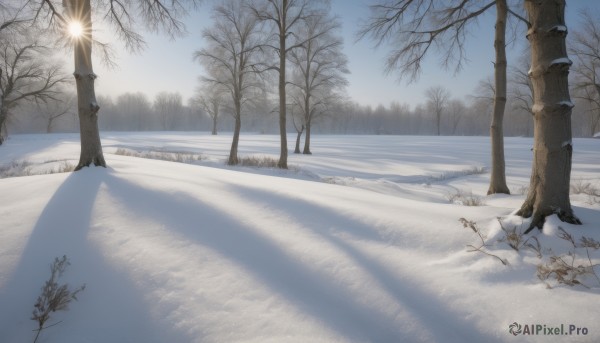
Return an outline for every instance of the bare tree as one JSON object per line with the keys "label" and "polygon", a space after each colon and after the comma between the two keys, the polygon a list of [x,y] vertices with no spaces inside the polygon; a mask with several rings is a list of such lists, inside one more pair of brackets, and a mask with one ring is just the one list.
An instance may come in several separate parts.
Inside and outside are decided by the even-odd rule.
{"label": "bare tree", "polygon": [[[279,168],[287,169],[287,162],[288,154],[287,141],[286,106],[287,102],[286,93],[287,78],[286,77],[286,64],[288,53],[304,44],[306,40],[298,40],[294,33],[302,21],[314,14],[311,8],[315,3],[308,0],[256,0],[251,4],[251,8],[255,16],[261,21],[267,22],[273,25],[274,29],[274,33],[277,38],[278,42],[269,46],[278,54],[279,60],[278,66],[273,66],[269,69],[277,70],[279,77],[278,87],[279,95],[279,119],[280,141],[280,157],[278,163]],[[288,38],[296,39],[288,46]],[[322,1],[323,5],[327,5],[329,1]]]}
{"label": "bare tree", "polygon": [[294,127],[297,133],[296,141],[295,145],[294,154],[301,154],[300,145],[301,137],[305,129],[304,119],[302,113],[298,110],[301,107],[297,103],[299,102],[294,102],[291,107],[290,110]]}
{"label": "bare tree", "polygon": [[152,105],[146,94],[139,92],[134,93],[125,93],[118,96],[115,105],[118,110],[119,117],[114,118],[116,129],[123,130],[135,130],[139,131],[153,127],[150,124],[150,117],[152,110]]}
{"label": "bare tree", "polygon": [[[98,112],[100,108],[96,99],[94,83],[97,76],[93,71],[92,58],[92,48],[94,41],[92,34],[92,15],[99,11],[97,18],[103,18],[116,29],[117,37],[131,50],[141,49],[144,44],[142,36],[135,31],[134,25],[136,21],[134,17],[136,10],[138,15],[151,31],[164,31],[173,37],[183,32],[185,28],[179,18],[186,13],[187,5],[195,6],[199,0],[137,0],[133,1],[103,0],[94,1],[92,5],[92,0],[27,0],[33,13],[36,22],[46,22],[65,36],[69,36],[69,45],[73,47],[74,52],[75,66],[74,76],[76,81],[81,144],[80,159],[75,171],[92,164],[105,167],[106,163],[103,155],[98,126]],[[65,11],[60,11],[61,3]]]}
{"label": "bare tree", "polygon": [[376,4],[371,6],[371,16],[366,24],[359,32],[359,38],[370,36],[377,41],[377,47],[389,41],[393,45],[393,50],[388,56],[386,64],[386,73],[398,71],[401,78],[407,77],[412,81],[416,80],[420,74],[423,60],[432,46],[442,55],[442,64],[445,68],[454,65],[455,72],[462,69],[465,58],[465,43],[470,23],[475,22],[478,16],[494,6],[495,1],[483,4],[479,2],[466,0],[458,1],[410,0],[381,0]]}
{"label": "bare tree", "polygon": [[450,97],[449,91],[443,87],[439,86],[435,86],[427,89],[425,93],[427,99],[427,106],[429,110],[433,112],[435,118],[436,128],[436,132],[439,137],[441,133],[441,121],[442,115],[446,108]]}
{"label": "bare tree", "polygon": [[533,86],[530,78],[528,72],[530,69],[530,62],[531,58],[529,53],[523,56],[527,58],[522,60],[517,67],[511,68],[511,79],[512,87],[511,96],[513,100],[513,110],[517,110],[521,113],[525,113],[528,117],[525,122],[526,123],[525,132],[527,136],[531,135],[531,127],[532,119],[534,114],[532,110],[534,97],[533,94]]}
{"label": "bare tree", "polygon": [[63,94],[58,95],[58,101],[51,101],[38,105],[38,114],[46,123],[46,133],[52,133],[56,120],[68,114],[74,114],[74,96],[69,94]]}
{"label": "bare tree", "polygon": [[229,0],[224,4],[215,7],[215,24],[209,29],[204,31],[203,36],[207,41],[208,47],[194,53],[194,57],[202,63],[209,75],[205,81],[226,89],[230,96],[233,104],[233,114],[235,121],[233,139],[228,160],[229,165],[238,165],[238,147],[241,124],[242,107],[249,99],[249,92],[259,86],[256,77],[256,55],[260,52],[259,48],[263,42],[257,18],[251,15],[244,3],[236,0]]}
{"label": "bare tree", "polygon": [[[29,17],[25,16],[23,13],[26,6],[18,2],[13,3],[0,3],[0,35],[4,35],[4,36],[16,33],[19,34],[25,24],[29,23],[33,20]],[[16,7],[13,5],[18,5],[21,7]]]}
{"label": "bare tree", "polygon": [[600,120],[600,27],[598,14],[594,17],[590,10],[583,10],[580,15],[582,21],[580,26],[582,29],[574,31],[572,40],[570,46],[570,53],[576,60],[575,69],[575,97],[586,101],[589,105],[589,133],[591,137],[600,130],[599,124]]}
{"label": "bare tree", "polygon": [[488,77],[479,81],[473,96],[472,97],[476,100],[481,101],[487,105],[492,106],[494,102],[495,93],[495,84],[492,78]]}
{"label": "bare tree", "polygon": [[466,113],[466,107],[463,101],[457,99],[453,99],[449,101],[447,113],[447,117],[449,122],[452,135],[455,135],[458,127]]}
{"label": "bare tree", "polygon": [[202,87],[197,90],[197,93],[193,100],[193,101],[199,105],[206,114],[211,118],[212,124],[212,135],[217,135],[217,125],[221,107],[223,106],[224,96],[227,90],[222,87],[215,86],[210,81]]}
{"label": "bare tree", "polygon": [[564,18],[565,0],[547,1],[526,0],[525,5],[531,25],[527,35],[531,48],[531,69],[529,73],[534,91],[534,142],[532,171],[528,195],[517,215],[532,219],[528,232],[535,227],[542,228],[546,217],[555,213],[562,221],[574,224],[582,224],[573,212],[569,198],[572,151],[571,114],[573,105],[570,98],[568,84],[568,73],[572,63],[567,56],[566,40],[567,30]]}
{"label": "bare tree", "polygon": [[487,194],[493,194],[500,193],[509,194],[510,192],[506,183],[505,169],[504,143],[503,121],[507,97],[507,64],[505,46],[506,48],[506,26],[508,7],[506,0],[495,0],[497,14],[496,19],[494,44],[495,52],[494,74],[495,88],[495,92],[492,119],[490,128],[492,164],[490,182]]}
{"label": "bare tree", "polygon": [[59,101],[59,85],[67,83],[67,78],[58,64],[47,63],[48,48],[38,39],[33,39],[31,33],[21,32],[8,35],[0,35],[1,44],[0,50],[0,145],[5,138],[7,120],[13,110],[21,104],[28,101],[42,102]]}
{"label": "bare tree", "polygon": [[183,112],[183,107],[181,94],[177,92],[172,93],[166,92],[161,92],[156,95],[154,102],[153,107],[160,119],[161,125],[163,130],[173,130],[175,127],[175,122],[179,116],[181,116]]}
{"label": "bare tree", "polygon": [[456,72],[461,69],[466,58],[464,46],[471,23],[476,22],[477,18],[491,8],[496,7],[496,20],[494,46],[496,54],[495,69],[495,94],[490,134],[492,142],[492,172],[488,193],[509,193],[505,178],[504,146],[502,126],[506,100],[506,68],[505,39],[507,14],[511,13],[514,17],[527,22],[522,16],[508,7],[506,0],[481,1],[465,0],[437,1],[431,0],[381,0],[379,4],[371,6],[372,15],[367,24],[359,33],[359,37],[371,36],[376,39],[378,46],[390,40],[394,49],[388,56],[386,67],[387,73],[398,70],[401,76],[408,75],[410,80],[415,80],[421,72],[421,64],[432,45],[442,56],[442,65],[447,68],[453,65]]}
{"label": "bare tree", "polygon": [[345,87],[348,82],[344,75],[349,73],[347,66],[347,59],[342,50],[343,42],[342,38],[334,34],[342,27],[337,20],[323,13],[306,18],[302,23],[302,27],[295,34],[304,44],[290,52],[290,59],[294,66],[291,84],[297,87],[300,91],[301,101],[297,102],[303,113],[303,126],[306,130],[303,154],[311,154],[310,148],[311,130],[313,119],[320,114],[330,101],[336,98],[335,93],[338,89]]}

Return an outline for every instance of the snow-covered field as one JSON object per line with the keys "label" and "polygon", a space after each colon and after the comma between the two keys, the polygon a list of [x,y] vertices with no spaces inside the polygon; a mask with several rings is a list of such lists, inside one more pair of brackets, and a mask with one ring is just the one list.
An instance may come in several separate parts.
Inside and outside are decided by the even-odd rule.
{"label": "snow-covered field", "polygon": [[[587,286],[565,286],[549,278],[550,289],[536,277],[536,266],[572,250],[576,255],[575,266],[600,263],[600,251],[575,248],[559,237],[559,226],[576,237],[586,236],[600,241],[600,194],[572,194],[572,203],[584,226],[572,226],[550,216],[542,232],[533,232],[540,244],[543,257],[523,245],[518,253],[499,239],[504,236],[497,218],[509,229],[528,222],[509,215],[521,205],[529,179],[532,151],[530,138],[507,138],[506,147],[508,185],[514,195],[485,196],[489,179],[489,143],[486,137],[328,136],[313,136],[312,156],[290,154],[290,171],[224,166],[231,135],[212,136],[198,133],[103,133],[103,145],[109,168],[87,168],[79,172],[0,178],[0,343],[32,342],[38,325],[29,318],[53,258],[67,255],[72,263],[62,279],[74,288],[85,283],[86,287],[67,311],[52,313],[48,325],[59,323],[42,331],[38,342],[524,342],[600,342],[600,282],[592,273],[579,278]],[[79,154],[78,135],[15,135],[0,147],[0,167],[15,161],[26,161],[3,173],[38,174],[75,163]],[[575,139],[572,180],[579,188],[600,189],[600,139]],[[245,134],[240,141],[240,156],[278,156],[278,136]],[[467,245],[480,246],[479,236],[459,222],[459,217],[474,221],[487,237],[485,250],[509,262],[506,267],[495,257],[468,251]],[[159,155],[193,154],[194,162],[179,163],[114,154],[118,150]],[[563,326],[562,336],[548,335],[548,330]],[[538,335],[524,335],[533,325],[540,325]],[[508,331],[511,326],[522,331],[516,337]],[[481,206],[464,206],[470,200]]]}

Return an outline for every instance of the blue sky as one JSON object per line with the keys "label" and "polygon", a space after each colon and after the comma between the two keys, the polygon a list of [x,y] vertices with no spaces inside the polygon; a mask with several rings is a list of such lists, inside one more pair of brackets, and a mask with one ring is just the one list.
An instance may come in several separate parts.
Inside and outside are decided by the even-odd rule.
{"label": "blue sky", "polygon": [[[393,101],[413,105],[424,102],[424,91],[429,87],[439,85],[448,88],[454,97],[461,98],[473,93],[479,81],[492,75],[494,54],[493,45],[493,32],[495,12],[492,10],[480,19],[478,24],[472,30],[468,40],[467,51],[468,62],[460,73],[455,74],[453,70],[445,70],[439,66],[439,58],[435,55],[428,56],[419,81],[408,84],[405,80],[399,82],[396,74],[384,75],[384,62],[387,51],[385,45],[375,50],[373,42],[367,39],[356,42],[356,33],[361,22],[367,19],[369,13],[368,0],[332,0],[332,12],[342,19],[342,32],[345,42],[344,50],[348,57],[350,69],[348,95],[360,104],[376,106],[380,104],[387,106]],[[148,44],[145,50],[137,54],[127,53],[117,42],[113,46],[116,51],[118,67],[114,69],[108,69],[95,61],[95,70],[99,77],[97,81],[97,94],[115,97],[126,92],[144,92],[152,99],[159,91],[180,92],[185,100],[192,96],[198,83],[198,78],[203,72],[201,66],[192,60],[192,53],[201,48],[204,43],[201,37],[202,29],[211,25],[211,5],[207,2],[185,20],[188,31],[187,35],[174,41],[163,35],[143,34]],[[577,15],[581,8],[590,7],[600,11],[600,2],[583,0],[570,0],[567,9],[567,25],[571,28],[576,27]],[[509,64],[517,58],[524,48],[524,38],[516,37],[522,42],[509,47],[508,52]]]}

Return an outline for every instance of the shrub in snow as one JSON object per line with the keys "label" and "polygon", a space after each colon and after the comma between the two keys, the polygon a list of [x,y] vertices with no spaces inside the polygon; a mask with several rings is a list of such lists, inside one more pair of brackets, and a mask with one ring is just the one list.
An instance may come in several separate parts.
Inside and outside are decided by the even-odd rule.
{"label": "shrub in snow", "polygon": [[4,178],[37,175],[41,175],[71,172],[75,170],[75,166],[66,160],[50,160],[44,162],[35,164],[29,161],[13,161],[0,167],[0,179]]}
{"label": "shrub in snow", "polygon": [[450,203],[466,206],[482,206],[486,204],[483,198],[473,194],[470,192],[468,193],[461,190],[456,190],[455,193],[448,193],[446,197]]}
{"label": "shrub in snow", "polygon": [[[538,239],[534,235],[524,240],[524,234],[518,230],[517,225],[510,228],[503,224],[501,218],[497,218],[499,224],[503,234],[497,241],[505,243],[512,249],[517,252],[520,252],[522,248],[528,248],[534,251],[538,258],[542,259],[542,248]],[[507,259],[498,256],[490,252],[489,249],[494,245],[486,243],[486,238],[478,226],[476,222],[462,218],[458,219],[463,225],[463,227],[471,229],[478,237],[481,243],[476,246],[471,244],[466,246],[469,248],[468,252],[480,252],[497,259],[504,265],[508,265],[509,263]]]}
{"label": "shrub in snow", "polygon": [[[537,237],[531,236],[525,239],[524,233],[519,230],[518,226],[508,227],[502,222],[501,218],[497,218],[503,236],[496,241],[505,243],[513,250],[520,254],[524,248],[528,248],[535,252],[541,262],[536,265],[537,276],[549,288],[559,284],[571,286],[581,285],[586,288],[591,288],[590,282],[597,285],[593,287],[600,287],[600,278],[596,272],[596,268],[600,265],[592,256],[593,251],[600,251],[600,242],[592,238],[583,236],[578,241],[568,232],[559,226],[557,238],[569,242],[571,248],[568,252],[561,254],[553,254],[549,248],[543,251],[550,256],[543,258],[542,253],[542,246]],[[497,259],[504,265],[509,265],[508,261],[491,252],[492,244],[486,243],[486,238],[475,222],[460,217],[463,227],[471,229],[479,238],[480,244],[469,244],[467,252],[480,252]]]}
{"label": "shrub in snow", "polygon": [[468,252],[480,252],[487,255],[495,258],[499,260],[505,266],[509,264],[507,260],[502,258],[487,251],[486,248],[490,246],[485,242],[485,238],[483,234],[474,221],[470,221],[464,218],[460,218],[459,220],[463,225],[464,228],[468,228],[478,235],[479,239],[481,243],[479,246],[472,245],[470,244],[466,246],[469,248]]}
{"label": "shrub in snow", "polygon": [[458,171],[448,172],[442,173],[438,175],[429,177],[427,182],[439,182],[457,178],[466,176],[475,175],[479,175],[484,174],[488,171],[483,167],[473,166],[471,168]]}
{"label": "shrub in snow", "polygon": [[[573,236],[561,227],[559,227],[559,232],[558,237],[570,243],[572,248],[568,253],[557,256],[556,255],[550,256],[548,262],[537,265],[537,275],[539,279],[546,283],[548,289],[553,287],[547,280],[554,279],[557,284],[562,284],[570,286],[580,285],[586,288],[592,288],[583,282],[586,277],[593,277],[596,281],[598,286],[600,286],[600,278],[594,269],[600,265],[597,263],[593,263],[590,252],[600,250],[600,242],[592,238],[585,237],[581,237],[578,244]],[[585,250],[585,258],[578,255],[581,250]]]}
{"label": "shrub in snow", "polygon": [[67,284],[59,285],[58,280],[64,273],[66,269],[70,264],[67,256],[60,258],[56,258],[51,266],[51,275],[44,285],[41,289],[41,293],[38,297],[36,301],[31,319],[38,323],[37,333],[34,340],[36,342],[42,330],[59,323],[53,324],[49,326],[44,326],[49,319],[52,312],[60,311],[68,309],[68,304],[73,300],[77,300],[77,294],[85,289],[85,285],[74,290],[70,290]]}
{"label": "shrub in snow", "polygon": [[529,185],[522,185],[517,189],[515,193],[518,194],[523,195],[527,195],[529,190]]}
{"label": "shrub in snow", "polygon": [[0,178],[5,178],[31,175],[30,170],[31,163],[27,161],[13,161],[5,165],[0,166]]}
{"label": "shrub in snow", "polygon": [[600,197],[600,189],[599,189],[589,182],[585,182],[582,180],[578,180],[573,182],[570,186],[570,190],[572,194],[584,194],[595,197]]}
{"label": "shrub in snow", "polygon": [[118,148],[115,152],[116,155],[126,156],[149,159],[159,160],[173,162],[190,164],[196,161],[202,160],[202,155],[184,152],[155,151],[148,151],[140,152],[128,149]]}
{"label": "shrub in snow", "polygon": [[265,168],[277,168],[278,160],[268,156],[248,156],[241,158],[239,164],[242,166],[252,167]]}
{"label": "shrub in snow", "polygon": [[516,225],[511,228],[508,228],[503,225],[501,218],[497,218],[499,224],[501,228],[505,235],[498,240],[501,242],[505,242],[514,250],[519,252],[522,247],[527,247],[536,252],[538,258],[542,258],[541,246],[536,236],[531,236],[525,240],[523,232],[519,231]]}
{"label": "shrub in snow", "polygon": [[[48,161],[44,163],[49,163],[58,162],[58,166],[47,171],[46,172],[45,174],[64,173],[73,172],[75,169],[75,165],[67,161],[64,160],[60,161]],[[44,173],[39,173],[42,174]]]}

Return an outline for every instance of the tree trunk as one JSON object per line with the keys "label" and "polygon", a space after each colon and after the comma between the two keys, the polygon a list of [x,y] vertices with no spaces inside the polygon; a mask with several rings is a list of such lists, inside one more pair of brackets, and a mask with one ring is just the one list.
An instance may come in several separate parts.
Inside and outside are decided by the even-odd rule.
{"label": "tree trunk", "polygon": [[239,162],[238,155],[238,151],[239,139],[241,127],[241,104],[238,97],[235,101],[235,112],[236,110],[235,122],[233,138],[229,156],[227,164],[230,165],[237,165]]}
{"label": "tree trunk", "polygon": [[311,124],[310,119],[306,124],[305,142],[303,152],[303,154],[312,154],[310,150],[310,142],[311,128]]}
{"label": "tree trunk", "polygon": [[74,52],[75,70],[74,74],[76,82],[78,105],[78,113],[80,125],[81,151],[79,162],[75,169],[76,171],[93,163],[96,166],[107,167],[103,155],[98,126],[98,118],[97,114],[99,110],[95,95],[94,84],[96,77],[93,71],[91,55],[92,49],[92,25],[90,0],[70,0],[68,7],[70,13],[70,17],[75,20],[79,20],[84,30],[80,37],[73,38],[74,42]]}
{"label": "tree trunk", "polygon": [[278,168],[284,169],[288,169],[287,162],[288,154],[286,124],[286,42],[287,34],[286,29],[287,5],[287,0],[283,0],[282,9],[284,12],[280,19],[279,35],[280,45],[279,58],[280,56],[279,75],[279,95],[280,105],[279,111],[280,141],[280,157],[278,163]]}
{"label": "tree trunk", "polygon": [[6,137],[6,124],[7,112],[4,107],[0,107],[0,144],[1,146]]}
{"label": "tree trunk", "polygon": [[437,136],[440,136],[441,134],[440,126],[441,122],[441,113],[438,109],[438,111],[436,111],[437,129]]}
{"label": "tree trunk", "polygon": [[[597,131],[597,127],[599,122],[600,116],[600,111],[597,107],[596,110],[590,112],[590,116],[592,116],[593,120],[591,127],[591,138],[592,136],[593,138]],[[598,97],[600,97],[600,84],[595,83],[596,81],[595,76],[594,74],[594,86]],[[595,69],[594,72],[595,74]]]}
{"label": "tree trunk", "polygon": [[215,113],[214,111],[214,114],[212,118],[213,120],[212,131],[212,135],[217,135],[217,122],[218,114],[218,110],[217,108]]}
{"label": "tree trunk", "polygon": [[506,184],[505,167],[503,127],[503,119],[505,110],[507,89],[507,77],[506,73],[507,65],[505,46],[505,38],[507,11],[508,11],[506,0],[497,0],[496,3],[497,14],[495,30],[495,39],[494,44],[496,56],[495,69],[495,90],[493,111],[490,132],[492,151],[492,168],[489,188],[487,195],[499,193],[511,194]]}
{"label": "tree trunk", "polygon": [[304,130],[304,125],[302,125],[301,129],[297,131],[297,136],[294,153],[296,154],[300,154],[301,153],[300,148],[300,144],[301,136]]}
{"label": "tree trunk", "polygon": [[[283,169],[287,169],[287,160],[288,154],[287,143],[286,120],[286,92],[285,69],[285,53],[281,52],[280,61],[279,87],[280,107],[279,119],[280,139],[280,157],[278,163],[278,167]],[[283,44],[282,52],[285,48],[285,36],[282,40],[284,45]]]}
{"label": "tree trunk", "polygon": [[459,120],[455,120],[453,123],[452,128],[452,135],[453,137],[456,133],[457,128],[460,122],[460,118]]}
{"label": "tree trunk", "polygon": [[54,119],[55,118],[50,117],[48,120],[46,133],[52,133],[52,123]]}
{"label": "tree trunk", "polygon": [[[4,107],[4,97],[3,99],[4,94],[3,93],[1,97],[0,95],[0,145],[2,145],[4,140],[4,124],[6,119],[6,115]],[[2,70],[0,67],[0,79],[2,76]]]}
{"label": "tree trunk", "polygon": [[574,224],[581,224],[571,208],[569,193],[572,152],[571,114],[573,105],[570,98],[568,84],[568,74],[571,63],[567,56],[565,40],[567,32],[564,20],[565,0],[541,1],[526,0],[525,4],[531,26],[527,34],[531,47],[531,66],[530,76],[535,94],[533,107],[534,117],[534,142],[532,170],[528,196],[517,214],[526,218],[533,217],[528,232],[535,227],[542,229],[546,217],[556,213],[562,221]]}

